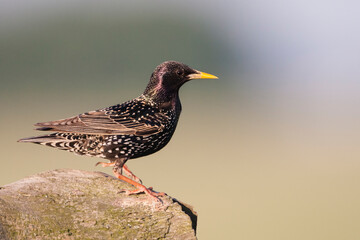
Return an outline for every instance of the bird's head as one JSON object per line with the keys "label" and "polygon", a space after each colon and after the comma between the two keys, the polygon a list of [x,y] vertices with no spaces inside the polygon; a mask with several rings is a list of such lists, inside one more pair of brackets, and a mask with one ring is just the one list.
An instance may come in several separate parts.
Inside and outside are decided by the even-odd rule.
{"label": "bird's head", "polygon": [[179,88],[186,82],[195,79],[217,79],[216,76],[193,69],[186,65],[182,63],[174,61],[167,61],[157,66],[152,74],[148,85],[144,92],[144,95],[158,101],[167,101],[177,96]]}

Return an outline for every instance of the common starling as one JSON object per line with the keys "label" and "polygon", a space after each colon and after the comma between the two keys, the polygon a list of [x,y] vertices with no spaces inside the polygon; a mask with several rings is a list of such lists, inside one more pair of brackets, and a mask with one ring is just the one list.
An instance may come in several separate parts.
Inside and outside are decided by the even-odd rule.
{"label": "common starling", "polygon": [[[167,61],[156,67],[143,94],[132,100],[116,105],[94,111],[87,112],[74,117],[55,121],[45,122],[34,124],[39,127],[35,130],[55,132],[48,135],[20,139],[19,142],[31,142],[69,151],[81,155],[94,156],[106,159],[111,162],[97,162],[104,167],[111,166],[116,177],[135,186],[135,191],[122,190],[128,194],[145,193],[151,198],[161,201],[158,196],[164,195],[144,186],[141,181],[129,170],[125,164],[127,160],[137,158],[151,154],[160,150],[169,142],[177,125],[181,110],[181,105],[178,92],[180,87],[189,80],[206,78],[215,80],[217,76],[195,70],[182,63],[171,61]],[[121,174],[125,173],[128,177]]]}

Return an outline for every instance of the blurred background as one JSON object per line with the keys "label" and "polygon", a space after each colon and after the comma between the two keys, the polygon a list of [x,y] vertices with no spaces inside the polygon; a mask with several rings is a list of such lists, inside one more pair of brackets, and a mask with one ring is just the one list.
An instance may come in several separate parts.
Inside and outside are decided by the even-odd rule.
{"label": "blurred background", "polygon": [[0,5],[0,100],[1,154],[0,185],[5,185],[35,173],[60,168],[70,168],[111,173],[108,169],[93,166],[100,159],[74,156],[70,153],[31,144],[16,143],[19,138],[37,135],[32,125],[37,122],[60,119],[126,101],[142,93],[154,68],[166,59],[184,62],[194,68],[219,76],[220,80],[197,80],[184,85],[180,91],[183,107],[183,111],[176,133],[167,147],[156,154],[127,162],[130,168],[144,183],[194,206],[199,215],[198,228],[198,239],[278,239],[360,239],[360,107],[360,14],[360,3],[356,1],[310,0],[283,1],[279,0],[169,1],[1,0]]}

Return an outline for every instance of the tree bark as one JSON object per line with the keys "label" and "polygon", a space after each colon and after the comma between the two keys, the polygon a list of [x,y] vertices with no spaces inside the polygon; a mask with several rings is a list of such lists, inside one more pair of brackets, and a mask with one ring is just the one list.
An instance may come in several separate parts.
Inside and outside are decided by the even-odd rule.
{"label": "tree bark", "polygon": [[187,239],[195,239],[197,216],[190,206],[184,204],[168,196],[162,197],[163,205],[148,199],[145,194],[127,196],[123,193],[118,193],[120,189],[132,189],[132,186],[104,173],[62,169],[38,174],[28,177],[11,184],[0,187],[0,239]]}

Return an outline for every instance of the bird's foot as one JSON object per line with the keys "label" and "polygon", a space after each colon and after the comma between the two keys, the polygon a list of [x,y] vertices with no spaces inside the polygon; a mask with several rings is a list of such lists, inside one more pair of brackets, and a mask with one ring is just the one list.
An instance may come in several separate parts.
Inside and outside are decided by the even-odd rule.
{"label": "bird's foot", "polygon": [[98,162],[94,165],[96,166],[101,165],[103,167],[110,167],[115,165],[115,162],[105,163],[107,162]]}
{"label": "bird's foot", "polygon": [[115,170],[114,171],[114,175],[119,179],[131,184],[132,185],[136,187],[136,189],[134,190],[130,190],[124,189],[119,191],[119,193],[124,192],[128,195],[131,195],[141,193],[145,193],[151,200],[155,200],[156,202],[163,203],[161,199],[158,197],[163,196],[167,195],[164,193],[159,193],[155,191],[154,191],[152,187],[147,188],[143,185],[135,181],[120,174]]}
{"label": "bird's foot", "polygon": [[120,190],[119,193],[124,193],[127,195],[132,195],[136,194],[143,193],[147,194],[150,199],[162,203],[162,200],[158,197],[163,196],[167,195],[163,192],[158,192],[154,191],[152,187],[147,188],[143,185],[142,185],[137,188],[138,189],[133,190],[129,190],[125,189]]}

